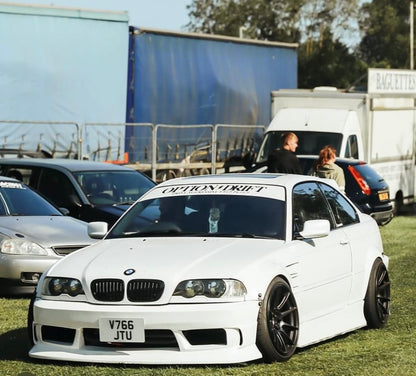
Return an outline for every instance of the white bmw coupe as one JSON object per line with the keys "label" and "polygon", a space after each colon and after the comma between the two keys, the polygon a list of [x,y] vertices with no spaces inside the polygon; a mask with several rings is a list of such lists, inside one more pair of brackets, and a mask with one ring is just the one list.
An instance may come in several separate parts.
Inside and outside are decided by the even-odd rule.
{"label": "white bmw coupe", "polygon": [[390,284],[388,274],[388,258],[384,253],[377,223],[369,216],[360,212],[330,181],[308,176],[260,174],[226,174],[172,179],[153,188],[138,200],[108,232],[105,223],[96,222],[89,225],[89,236],[104,239],[80,251],[70,254],[43,274],[30,306],[28,318],[29,332],[33,345],[29,354],[35,358],[85,362],[140,364],[216,364],[245,362],[261,358],[268,362],[288,360],[298,349],[362,327],[381,328],[386,324],[390,313]]}

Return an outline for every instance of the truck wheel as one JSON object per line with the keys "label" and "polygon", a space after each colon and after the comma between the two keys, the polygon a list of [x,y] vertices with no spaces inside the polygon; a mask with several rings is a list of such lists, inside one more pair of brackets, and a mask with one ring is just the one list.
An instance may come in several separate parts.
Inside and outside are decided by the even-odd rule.
{"label": "truck wheel", "polygon": [[289,360],[296,350],[299,330],[299,322],[297,306],[294,296],[288,283],[280,277],[276,277],[271,283],[268,288],[259,311],[256,343],[263,356],[263,359],[267,362],[281,362]]}
{"label": "truck wheel", "polygon": [[368,327],[377,329],[385,326],[390,314],[390,284],[388,272],[383,262],[378,258],[374,263],[371,271],[364,304],[364,312]]}
{"label": "truck wheel", "polygon": [[399,193],[398,191],[394,200],[393,211],[395,216],[399,215],[403,212],[404,202],[402,193],[399,190]]}

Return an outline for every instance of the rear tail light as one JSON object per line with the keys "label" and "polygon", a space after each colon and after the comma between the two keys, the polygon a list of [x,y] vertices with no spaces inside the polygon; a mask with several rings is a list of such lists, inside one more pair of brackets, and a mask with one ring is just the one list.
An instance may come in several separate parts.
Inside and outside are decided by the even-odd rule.
{"label": "rear tail light", "polygon": [[366,181],[362,176],[352,165],[348,166],[348,169],[356,181],[360,188],[364,194],[369,195],[371,194],[371,189],[367,182]]}

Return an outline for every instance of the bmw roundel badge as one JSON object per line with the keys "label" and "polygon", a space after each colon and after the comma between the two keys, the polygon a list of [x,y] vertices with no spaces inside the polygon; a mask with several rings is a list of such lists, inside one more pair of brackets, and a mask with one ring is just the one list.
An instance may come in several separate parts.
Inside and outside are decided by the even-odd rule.
{"label": "bmw roundel badge", "polygon": [[134,274],[135,272],[135,270],[133,269],[128,269],[124,271],[124,274],[128,276]]}

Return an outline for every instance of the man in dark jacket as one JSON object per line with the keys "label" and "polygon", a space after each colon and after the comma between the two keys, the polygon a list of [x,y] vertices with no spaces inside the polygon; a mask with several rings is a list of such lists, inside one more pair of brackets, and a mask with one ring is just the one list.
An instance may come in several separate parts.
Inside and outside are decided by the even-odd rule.
{"label": "man in dark jacket", "polygon": [[298,146],[298,137],[292,132],[287,132],[282,134],[282,147],[274,150],[269,156],[267,162],[268,168],[267,172],[278,173],[283,173],[302,174],[302,169],[299,161],[295,153]]}

